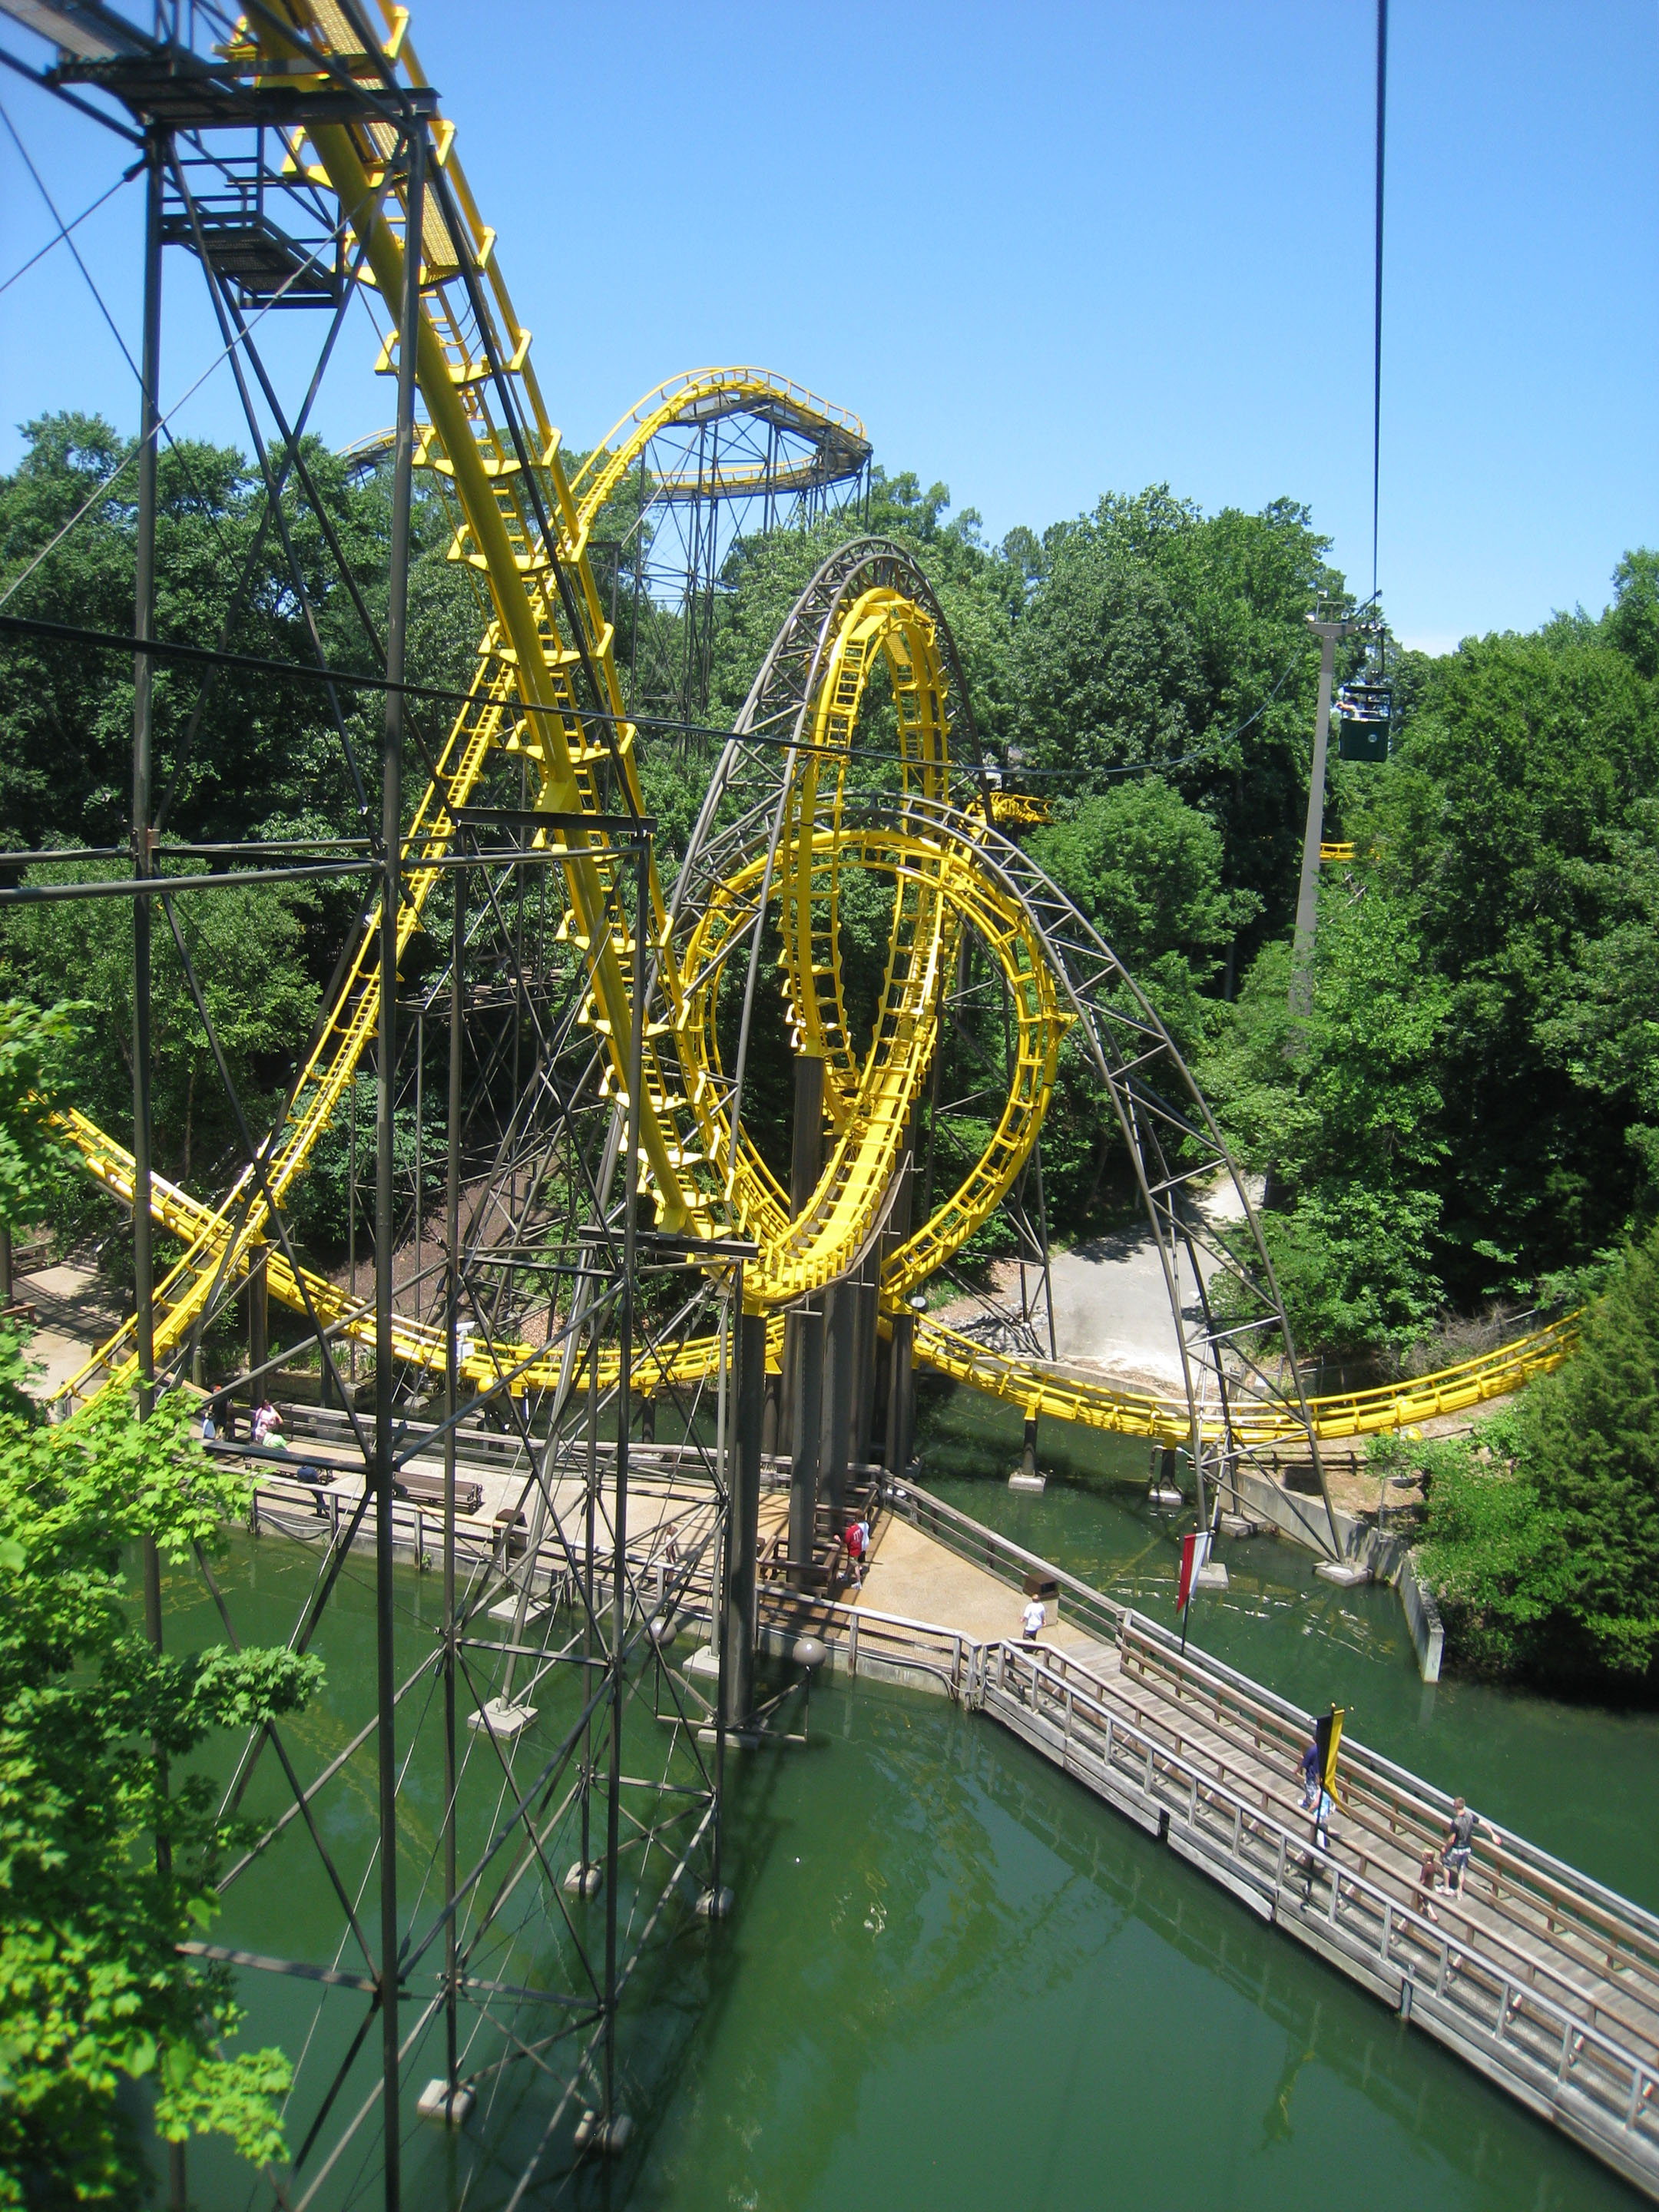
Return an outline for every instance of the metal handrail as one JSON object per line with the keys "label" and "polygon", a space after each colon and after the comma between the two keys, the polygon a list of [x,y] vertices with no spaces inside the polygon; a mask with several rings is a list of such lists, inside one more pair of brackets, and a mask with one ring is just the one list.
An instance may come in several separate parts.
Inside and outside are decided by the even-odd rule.
{"label": "metal handrail", "polygon": [[[1417,1980],[1409,1966],[1397,1966],[1391,1931],[1398,1924],[1439,1954],[1433,1994],[1472,2014],[1500,2044],[1524,2008],[1544,2014],[1561,2039],[1555,2079],[1560,2086],[1592,2043],[1606,2063],[1631,2079],[1619,2124],[1633,2134],[1641,2118],[1653,2119],[1649,2106],[1659,2082],[1659,2064],[1648,2064],[1593,2022],[1488,1957],[1468,1936],[1457,1941],[1364,1875],[1340,1866],[1328,1850],[1322,1854],[1271,1815],[1247,1804],[1243,1797],[1066,1679],[1051,1661],[1087,1676],[1087,1671],[1047,1646],[1015,1646],[1004,1642],[996,1646],[996,1690],[1008,1696],[1008,1669],[1030,1677],[1030,1710],[1036,1722],[1045,1722],[1039,1701],[1045,1681],[1066,1715],[1062,1735],[1069,1740],[1079,1707],[1106,1735],[1103,1760],[1110,1772],[1112,1744],[1124,1739],[1144,1758],[1146,1795],[1158,1797],[1155,1779],[1159,1770],[1185,1780],[1188,1797],[1188,1826],[1204,1833],[1199,1808],[1221,1802],[1233,1810],[1233,1841],[1229,1852],[1259,1878],[1264,1871],[1241,1848],[1245,1832],[1268,1836],[1275,1844],[1274,1893],[1285,1889],[1287,1863],[1315,1862],[1309,1893],[1322,1856],[1330,1875],[1329,1923],[1338,1927],[1343,1893],[1368,1899],[1382,1917],[1382,1937],[1368,1947],[1389,1966]],[[1455,1977],[1468,1979],[1470,1967],[1498,1989],[1496,2026],[1460,2000],[1449,1986]],[[1516,2056],[1539,2064],[1537,2056],[1517,2045]],[[1659,2139],[1651,2124],[1647,2136]]]}
{"label": "metal handrail", "polygon": [[[921,1528],[926,1519],[929,1532],[948,1549],[983,1566],[1000,1580],[1022,1582],[1027,1574],[1037,1572],[1070,1595],[1091,1625],[1103,1627],[1109,1640],[1117,1640],[1130,1610],[1093,1587],[978,1522],[914,1481],[884,1483],[883,1498],[891,1510]],[[913,1514],[908,1509],[914,1500],[921,1510]]]}

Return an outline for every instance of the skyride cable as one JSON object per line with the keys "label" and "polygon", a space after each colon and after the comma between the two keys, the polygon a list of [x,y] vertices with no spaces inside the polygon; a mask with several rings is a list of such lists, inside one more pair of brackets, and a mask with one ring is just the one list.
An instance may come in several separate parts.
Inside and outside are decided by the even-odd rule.
{"label": "skyride cable", "polygon": [[1388,21],[1388,0],[1377,0],[1376,30],[1374,343],[1373,500],[1373,605],[1378,596],[1378,535],[1380,467],[1380,422],[1383,276],[1384,174],[1385,156]]}

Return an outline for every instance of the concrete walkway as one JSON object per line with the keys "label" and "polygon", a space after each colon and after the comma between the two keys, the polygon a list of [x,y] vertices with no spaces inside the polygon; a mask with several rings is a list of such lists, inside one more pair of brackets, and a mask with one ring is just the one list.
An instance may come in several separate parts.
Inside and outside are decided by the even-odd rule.
{"label": "concrete walkway", "polygon": [[[948,1626],[977,1642],[1019,1638],[1024,1597],[1006,1581],[954,1553],[896,1514],[883,1513],[878,1524],[861,1591],[842,1595],[856,1605],[919,1621]],[[1063,1607],[1049,1601],[1044,1642],[1079,1656],[1095,1640],[1066,1620]]]}
{"label": "concrete walkway", "polygon": [[25,1348],[25,1358],[33,1370],[27,1384],[36,1400],[48,1397],[78,1370],[127,1316],[93,1265],[70,1261],[16,1278],[15,1291],[18,1302],[33,1306],[40,1318]]}
{"label": "concrete walkway", "polygon": [[[1169,1291],[1151,1226],[1142,1221],[1085,1242],[1054,1255],[1051,1262],[1057,1357],[1063,1362],[1101,1370],[1115,1379],[1161,1389],[1181,1389],[1182,1368]],[[1197,1206],[1211,1227],[1220,1229],[1243,1218],[1243,1208],[1231,1183],[1197,1196]],[[1189,1325],[1200,1317],[1189,1272],[1184,1263],[1179,1286]],[[1213,1261],[1200,1254],[1206,1285],[1213,1272]]]}

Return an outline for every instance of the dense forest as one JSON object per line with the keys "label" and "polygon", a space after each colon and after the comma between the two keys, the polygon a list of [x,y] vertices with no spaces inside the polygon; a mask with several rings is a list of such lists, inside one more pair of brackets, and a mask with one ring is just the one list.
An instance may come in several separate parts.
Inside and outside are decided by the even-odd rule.
{"label": "dense forest", "polygon": [[[1029,844],[1158,1005],[1244,1164],[1264,1179],[1267,1230],[1300,1347],[1391,1372],[1434,1363],[1472,1327],[1608,1291],[1591,1320],[1586,1354],[1472,1443],[1432,1447],[1428,1552],[1467,1660],[1645,1680],[1659,1643],[1659,1373],[1652,1351],[1659,1156],[1659,556],[1637,550],[1617,562],[1606,611],[1560,613],[1534,633],[1472,638],[1445,657],[1395,656],[1395,744],[1384,766],[1330,765],[1326,836],[1353,842],[1354,860],[1323,872],[1312,1024],[1289,1054],[1289,950],[1317,679],[1304,613],[1345,588],[1304,507],[1212,514],[1158,486],[994,545],[943,487],[876,470],[864,527],[902,540],[929,574],[957,637],[982,758],[1050,805]],[[312,446],[307,464],[329,528],[290,486],[273,522],[256,471],[236,451],[186,444],[161,457],[158,628],[162,637],[373,675],[385,605],[389,486]],[[156,677],[156,776],[166,843],[362,830],[380,730],[377,694],[224,668],[204,693],[197,671],[163,663]],[[0,660],[0,836],[9,850],[47,853],[33,878],[127,872],[131,662],[39,637]],[[179,905],[181,925],[239,1090],[256,1114],[279,1104],[360,910],[350,884],[274,885]],[[28,425],[24,459],[0,484],[0,579],[34,566],[10,609],[120,634],[131,625],[133,513],[124,443],[103,422],[57,415]],[[79,1009],[50,1032],[52,1080],[117,1131],[130,1117],[130,941],[124,902],[13,908],[0,921],[0,998]],[[740,543],[721,579],[706,729],[642,744],[642,770],[666,872],[684,844],[718,742],[797,591],[848,526],[834,519]],[[208,1191],[225,1180],[234,1142],[168,937],[157,938],[155,1084],[157,1166]],[[1043,1142],[1051,1218],[1076,1237],[1109,1221],[1133,1195],[1090,1082],[1066,1056]],[[411,675],[439,688],[468,682],[484,611],[435,499],[422,492],[411,593]],[[349,1132],[337,1128],[319,1152],[295,1212],[301,1236],[328,1263],[345,1243]],[[878,989],[888,908],[878,886],[845,902],[842,947],[854,1013]],[[106,1204],[80,1180],[21,1181],[66,1236],[100,1232],[106,1265],[124,1264]],[[787,1131],[787,1052],[760,1049],[747,1103],[759,1140],[780,1161]],[[411,715],[407,782],[423,786],[450,713],[432,701]],[[635,653],[628,556],[614,582],[622,661]],[[939,1138],[971,1156],[984,1133],[945,1116]],[[762,1043],[783,1044],[781,996],[765,994]],[[11,1085],[38,1084],[21,1046],[6,1059]],[[995,1256],[995,1222],[964,1258]]]}
{"label": "dense forest", "polygon": [[[1286,1059],[1288,933],[1298,862],[1317,664],[1302,620],[1315,594],[1342,592],[1305,507],[1209,514],[1159,486],[994,545],[942,486],[876,471],[866,526],[909,545],[932,577],[958,641],[982,754],[1050,801],[1054,819],[1031,847],[1153,995],[1249,1164],[1267,1176],[1271,1231],[1293,1322],[1309,1350],[1370,1352],[1395,1364],[1454,1317],[1571,1297],[1652,1212],[1659,1158],[1659,823],[1651,795],[1659,735],[1659,559],[1635,551],[1620,562],[1606,613],[1559,615],[1535,634],[1472,639],[1445,658],[1398,657],[1395,754],[1386,768],[1331,766],[1327,834],[1354,839],[1359,857],[1323,884],[1315,1018],[1306,1053]],[[356,583],[354,605],[309,502],[289,491],[271,528],[258,474],[235,451],[187,444],[161,459],[160,634],[271,658],[369,670],[385,598],[388,486],[312,447],[307,465]],[[356,828],[378,738],[375,696],[223,671],[202,702],[195,671],[163,665],[157,676],[157,778],[167,836],[206,840]],[[0,833],[8,848],[103,848],[54,872],[121,873],[129,803],[131,664],[48,641],[27,641],[0,665]],[[352,890],[306,884],[195,902],[185,925],[234,1073],[252,1100],[278,1099],[354,916]],[[119,633],[131,623],[132,504],[120,439],[102,422],[59,415],[28,425],[25,459],[0,484],[0,575],[17,574],[90,498],[89,513],[40,563],[12,607]],[[73,1079],[89,1112],[124,1121],[129,962],[125,912],[113,902],[12,912],[0,931],[0,990],[49,1002],[70,991],[88,1003]],[[798,587],[846,526],[835,520],[740,544],[724,576],[708,722],[728,721]],[[224,1107],[204,1068],[170,941],[158,945],[158,1164],[210,1185],[233,1139]],[[412,591],[412,659],[418,681],[455,687],[471,676],[482,609],[434,501],[422,500]],[[1074,1234],[1120,1200],[1086,1103],[1062,1087],[1046,1165]],[[707,784],[708,743],[644,747],[647,793],[672,855]],[[872,969],[884,913],[878,899],[849,908],[849,969]],[[415,717],[409,780],[422,782],[447,712],[430,703]],[[341,1163],[322,1162],[314,1234],[337,1233]]]}

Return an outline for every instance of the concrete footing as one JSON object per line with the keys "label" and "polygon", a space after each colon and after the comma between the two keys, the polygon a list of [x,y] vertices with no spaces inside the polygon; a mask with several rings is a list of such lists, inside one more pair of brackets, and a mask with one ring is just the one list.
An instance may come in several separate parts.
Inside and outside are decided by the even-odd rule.
{"label": "concrete footing", "polygon": [[513,1704],[499,1697],[492,1699],[469,1717],[468,1726],[475,1731],[489,1733],[496,1737],[514,1738],[536,1718],[537,1708]]}
{"label": "concrete footing", "polygon": [[1185,1504],[1185,1499],[1178,1490],[1154,1484],[1148,1492],[1147,1503],[1153,1507],[1168,1510],[1177,1509]]}
{"label": "concrete footing", "polygon": [[1212,1592],[1224,1591],[1229,1586],[1228,1571],[1224,1564],[1211,1559],[1200,1568],[1194,1577],[1194,1586],[1197,1590]]}
{"label": "concrete footing", "polygon": [[603,1884],[604,1869],[597,1863],[584,1863],[580,1861],[572,1863],[563,1877],[562,1888],[567,1894],[590,1899],[598,1893]]}
{"label": "concrete footing", "polygon": [[1040,1474],[1029,1474],[1017,1470],[1009,1476],[1007,1487],[1013,1492],[1042,1495],[1046,1488],[1046,1478]]}
{"label": "concrete footing", "polygon": [[1315,1572],[1320,1578],[1340,1587],[1352,1587],[1368,1583],[1373,1579],[1370,1568],[1364,1565],[1348,1560],[1322,1559],[1316,1564]]}
{"label": "concrete footing", "polygon": [[713,1645],[700,1646],[686,1661],[683,1671],[687,1674],[717,1681],[719,1674],[719,1653]]}
{"label": "concrete footing", "polygon": [[438,2121],[451,2127],[458,2127],[465,2123],[476,2101],[475,2094],[469,2087],[459,2086],[452,2092],[447,2081],[441,2077],[429,2081],[417,2099],[417,2115],[422,2118]]}
{"label": "concrete footing", "polygon": [[580,2151],[591,2150],[602,2156],[619,2156],[626,2150],[633,2131],[632,2117],[625,2113],[617,2113],[607,2122],[594,2112],[585,2112],[577,2125],[574,2135],[575,2148]]}
{"label": "concrete footing", "polygon": [[1220,1516],[1219,1525],[1222,1533],[1231,1538],[1239,1540],[1252,1538],[1262,1533],[1262,1524],[1247,1515],[1224,1511]]}
{"label": "concrete footing", "polygon": [[723,1886],[702,1892],[694,1908],[697,1916],[711,1921],[725,1919],[730,1916],[734,1905],[734,1893],[731,1887]]}
{"label": "concrete footing", "polygon": [[[526,1608],[524,1625],[526,1632],[540,1628],[545,1622],[552,1609],[550,1602],[543,1597],[533,1598]],[[519,1600],[515,1595],[490,1606],[486,1611],[489,1619],[510,1627],[516,1622]]]}

